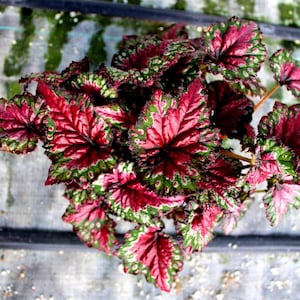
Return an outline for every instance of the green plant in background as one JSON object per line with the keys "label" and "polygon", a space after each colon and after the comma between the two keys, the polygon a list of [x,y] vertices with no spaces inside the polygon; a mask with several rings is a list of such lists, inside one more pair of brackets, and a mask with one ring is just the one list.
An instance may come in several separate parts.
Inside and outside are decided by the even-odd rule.
{"label": "green plant in background", "polygon": [[244,18],[251,19],[249,18],[253,19],[254,15],[254,11],[256,0],[237,0],[237,2],[242,9],[244,13]]}
{"label": "green plant in background", "polygon": [[33,20],[34,19],[32,10],[23,7],[20,11],[20,25],[22,26],[22,30],[20,35],[12,46],[9,55],[5,58],[4,65],[4,75],[9,76],[19,75],[24,65],[28,61],[30,43],[31,43],[34,37],[35,33],[35,26]]}
{"label": "green plant in background", "polygon": [[76,14],[76,16],[72,15],[72,13],[66,12],[62,12],[58,14],[54,11],[52,14],[48,14],[48,19],[53,26],[50,32],[48,40],[48,51],[45,56],[45,69],[52,71],[56,70],[61,62],[63,45],[67,43],[68,39],[68,35],[71,30],[80,22],[86,18],[81,14]]}
{"label": "green plant in background", "polygon": [[218,15],[228,15],[229,13],[228,9],[229,7],[229,0],[222,0],[218,1],[212,0],[204,0],[204,3],[203,12],[207,14]]}

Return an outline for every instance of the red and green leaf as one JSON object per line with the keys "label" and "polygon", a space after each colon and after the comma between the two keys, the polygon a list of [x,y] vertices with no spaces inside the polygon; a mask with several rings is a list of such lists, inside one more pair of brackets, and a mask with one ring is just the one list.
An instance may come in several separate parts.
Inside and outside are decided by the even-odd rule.
{"label": "red and green leaf", "polygon": [[275,102],[273,109],[268,115],[263,117],[260,122],[258,128],[259,133],[258,136],[261,142],[267,139],[275,139],[279,145],[281,144],[289,148],[294,153],[298,156],[300,156],[300,106],[299,104],[288,106],[279,102]]}
{"label": "red and green leaf", "polygon": [[290,176],[286,176],[277,180],[274,178],[270,180],[272,186],[268,190],[263,199],[264,205],[266,210],[266,214],[267,218],[272,226],[275,226],[279,224],[282,218],[286,213],[290,207],[300,208],[300,185],[294,182],[293,178]]}
{"label": "red and green leaf", "polygon": [[33,73],[21,78],[20,83],[24,84],[25,90],[29,84],[33,81],[39,82],[41,81],[45,83],[50,85],[58,90],[61,88],[66,88],[66,84],[75,76],[89,71],[89,61],[86,57],[81,60],[77,62],[73,61],[69,66],[60,73],[56,72],[52,72],[46,71],[39,73]]}
{"label": "red and green leaf", "polygon": [[213,237],[213,229],[215,225],[219,220],[222,215],[222,211],[219,206],[213,205],[204,205],[204,206],[194,211],[190,211],[188,218],[187,223],[180,226],[180,232],[183,238],[183,244],[188,254],[194,251],[201,251],[208,243]]}
{"label": "red and green leaf", "polygon": [[123,259],[125,272],[135,274],[144,274],[147,280],[148,281],[156,284],[163,291],[169,292],[177,276],[177,273],[182,269],[183,259],[180,248],[177,242],[162,232],[159,227],[152,226],[148,227],[144,226],[140,226],[132,231],[125,235],[125,244],[119,248],[119,254],[120,258]]}
{"label": "red and green leaf", "polygon": [[247,96],[258,96],[262,97],[266,92],[266,89],[262,84],[259,78],[250,78],[247,80],[231,81],[230,84],[231,86],[236,92],[241,93],[242,93]]}
{"label": "red and green leaf", "polygon": [[158,196],[154,192],[147,189],[139,182],[133,170],[133,163],[122,163],[110,174],[100,175],[99,179],[93,183],[94,188],[100,193],[103,191],[110,206],[110,208],[113,212],[127,220],[134,221],[141,224],[156,224],[161,222],[154,217],[159,217],[159,213],[167,211],[182,204],[185,200],[185,196],[163,197]]}
{"label": "red and green leaf", "polygon": [[49,116],[47,140],[45,146],[47,155],[51,158],[52,162],[49,172],[47,183],[51,184],[59,182],[67,182],[72,180],[85,182],[91,180],[101,173],[108,170],[114,165],[115,161],[112,155],[112,150],[110,145],[111,139],[110,129],[104,120],[95,114],[92,108],[88,107],[80,106],[61,97],[56,95],[47,85],[40,83],[38,87],[39,92],[44,98],[49,108]]}
{"label": "red and green leaf", "polygon": [[279,174],[283,174],[292,176],[296,178],[296,166],[295,157],[288,147],[287,147],[282,144],[278,144],[275,140],[268,138],[270,139],[258,139],[258,144],[256,150],[255,164],[250,170],[247,176],[247,179],[250,184],[253,185],[260,183],[270,178],[275,175]]}
{"label": "red and green leaf", "polygon": [[128,47],[128,41],[126,47],[121,47],[120,52],[113,57],[112,66],[126,72],[127,76],[126,81],[135,84],[146,86],[151,86],[155,81],[160,76],[169,68],[176,63],[181,57],[186,55],[193,50],[193,49],[187,41],[178,41],[154,39],[153,38],[144,41],[141,43],[136,43],[132,46]]}
{"label": "red and green leaf", "polygon": [[108,105],[96,106],[94,109],[95,112],[109,124],[116,125],[120,126],[123,129],[127,129],[132,125],[134,124],[136,120],[133,116],[132,114],[126,112],[120,105],[116,104],[110,104]]}
{"label": "red and green leaf", "polygon": [[204,33],[206,47],[207,59],[206,63],[210,71],[215,74],[221,73],[226,79],[233,80],[243,79],[247,80],[255,76],[266,56],[266,49],[262,42],[261,33],[256,23],[249,21],[242,21],[234,16],[226,22],[217,23],[208,28]]}
{"label": "red and green leaf", "polygon": [[200,80],[196,80],[189,85],[187,92],[183,93],[178,101],[165,95],[159,89],[155,94],[153,98],[144,110],[144,117],[138,121],[136,125],[131,132],[131,138],[132,150],[136,153],[138,164],[137,171],[144,181],[159,192],[167,194],[187,190],[192,191],[196,189],[196,182],[201,178],[199,162],[210,155],[211,151],[218,145],[219,139],[219,131],[211,128],[210,111],[207,105],[207,101],[206,97],[203,93],[202,85]]}
{"label": "red and green leaf", "polygon": [[63,217],[64,221],[73,225],[74,230],[77,234],[81,240],[82,240],[86,243],[88,247],[93,247],[104,251],[108,254],[115,254],[115,248],[118,244],[115,229],[116,223],[111,219],[107,215],[105,208],[100,205],[99,201],[93,201],[78,205],[69,205]]}
{"label": "red and green leaf", "polygon": [[25,153],[33,151],[36,147],[37,143],[39,139],[44,139],[45,129],[45,119],[46,115],[45,108],[45,103],[39,98],[28,93],[23,93],[25,94],[15,96],[14,98],[9,101],[4,99],[0,99],[0,146],[1,150],[7,151],[20,154],[21,153]]}
{"label": "red and green leaf", "polygon": [[104,76],[99,75],[94,73],[82,73],[77,76],[72,80],[71,84],[73,89],[77,89],[80,92],[88,95],[95,105],[105,104],[112,99],[116,99],[118,95],[117,91],[118,85],[117,83],[112,83]]}
{"label": "red and green leaf", "polygon": [[286,86],[288,90],[290,90],[296,97],[300,97],[300,63],[293,58],[290,51],[284,49],[280,49],[274,53],[270,59],[270,65],[272,72],[273,70],[275,80],[281,85]]}
{"label": "red and green leaf", "polygon": [[84,204],[85,202],[92,201],[99,199],[99,194],[96,193],[90,184],[81,184],[74,182],[71,183],[66,185],[66,189],[65,190],[64,195],[69,202],[75,206]]}
{"label": "red and green leaf", "polygon": [[276,153],[272,153],[267,152],[267,153],[258,154],[256,157],[256,162],[255,166],[251,168],[247,175],[247,180],[250,184],[250,185],[254,186],[263,182],[267,179],[272,177],[273,176],[282,172],[281,169],[279,162],[277,161],[277,157]]}
{"label": "red and green leaf", "polygon": [[243,217],[248,210],[252,203],[253,203],[254,199],[253,197],[247,197],[246,199],[240,202],[239,206],[237,206],[235,210],[231,211],[228,210],[224,212],[221,222],[221,225],[222,229],[226,235],[230,234],[236,227],[238,223]]}

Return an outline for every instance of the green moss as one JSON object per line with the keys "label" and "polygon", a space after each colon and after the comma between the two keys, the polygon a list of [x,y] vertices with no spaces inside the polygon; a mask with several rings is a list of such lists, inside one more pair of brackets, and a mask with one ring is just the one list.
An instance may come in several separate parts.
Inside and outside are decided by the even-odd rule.
{"label": "green moss", "polygon": [[170,8],[174,9],[181,10],[186,10],[186,6],[187,6],[186,0],[177,0],[175,4]]}
{"label": "green moss", "polygon": [[222,0],[218,1],[210,0],[205,0],[205,5],[203,9],[203,12],[207,14],[216,15],[229,15],[228,6],[229,8],[229,0]]}
{"label": "green moss", "polygon": [[295,26],[296,24],[296,19],[294,19],[299,17],[294,15],[296,13],[294,8],[295,8],[294,4],[290,3],[291,4],[280,3],[278,6],[279,15],[281,23],[286,26]]}
{"label": "green moss", "polygon": [[22,32],[20,36],[12,46],[8,55],[4,61],[4,75],[9,76],[19,75],[24,65],[27,61],[29,54],[30,43],[33,39],[35,32],[35,26],[33,22],[33,14],[31,9],[22,8],[20,12],[20,24],[23,28]]}
{"label": "green moss", "polygon": [[52,71],[56,70],[60,63],[62,58],[62,51],[63,47],[68,41],[68,35],[71,30],[80,22],[84,19],[84,16],[80,14],[72,17],[70,12],[64,12],[59,15],[55,13],[47,15],[49,20],[53,25],[49,36],[48,43],[48,50],[45,56],[45,70]]}
{"label": "green moss", "polygon": [[111,19],[106,17],[98,16],[95,19],[95,21],[98,25],[98,29],[92,36],[87,54],[86,54],[90,61],[93,68],[97,67],[98,65],[106,60],[107,56],[107,54],[105,48],[105,42],[103,36],[106,27],[111,24]]}
{"label": "green moss", "polygon": [[6,82],[6,95],[7,93],[6,97],[9,99],[13,98],[16,95],[21,93],[22,91],[20,84],[19,85],[18,81],[12,81],[10,82]]}
{"label": "green moss", "polygon": [[91,39],[89,49],[87,53],[87,57],[88,57],[90,61],[92,66],[95,67],[100,63],[105,61],[107,57],[107,54],[105,50],[105,43],[103,39],[103,36],[104,28],[100,28],[96,33],[94,33]]}
{"label": "green moss", "polygon": [[257,1],[253,0],[237,0],[237,3],[242,7],[243,7],[244,16],[242,17],[249,18],[253,18],[254,14],[255,2]]}

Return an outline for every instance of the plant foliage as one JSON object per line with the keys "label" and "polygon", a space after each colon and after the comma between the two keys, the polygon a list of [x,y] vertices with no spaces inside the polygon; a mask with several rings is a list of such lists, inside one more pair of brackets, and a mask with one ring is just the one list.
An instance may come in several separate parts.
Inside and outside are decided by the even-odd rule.
{"label": "plant foliage", "polygon": [[[165,291],[170,291],[178,273],[182,269],[184,255],[203,249],[213,237],[215,226],[220,226],[226,234],[233,230],[252,202],[258,184],[265,183],[263,202],[270,225],[277,225],[290,207],[300,207],[299,161],[300,151],[300,104],[288,105],[276,101],[272,111],[262,118],[256,131],[251,122],[257,107],[254,103],[265,92],[257,74],[267,55],[259,27],[253,21],[244,21],[234,17],[225,22],[215,23],[195,38],[190,38],[184,25],[175,25],[155,35],[124,37],[118,52],[114,55],[110,66],[101,65],[92,71],[88,58],[73,63],[60,73],[50,72],[32,74],[20,79],[25,92],[12,98],[0,100],[0,150],[21,154],[33,151],[40,140],[51,163],[46,184],[65,183],[65,196],[70,203],[62,219],[71,224],[77,234],[87,245],[117,256],[123,260],[125,272],[145,275],[146,279]],[[272,91],[285,85],[298,98],[300,94],[300,66],[286,50],[279,50],[269,57],[277,85]],[[119,238],[116,230],[119,220],[134,223],[134,228],[125,234],[124,239]],[[171,236],[166,233],[166,224],[172,222],[177,236]],[[229,147],[233,139],[239,143],[240,154]],[[36,93],[31,94],[28,88],[33,81],[37,83]],[[271,96],[269,91],[262,101]]]}

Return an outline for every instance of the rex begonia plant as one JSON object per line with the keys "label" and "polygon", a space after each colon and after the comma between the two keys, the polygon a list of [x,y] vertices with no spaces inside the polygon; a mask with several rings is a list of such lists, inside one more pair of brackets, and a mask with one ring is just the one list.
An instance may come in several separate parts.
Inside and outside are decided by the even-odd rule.
{"label": "rex begonia plant", "polygon": [[[287,50],[282,49],[271,55],[268,60],[276,82],[272,90],[266,92],[257,74],[267,57],[266,49],[262,41],[262,35],[256,23],[234,17],[225,22],[217,23],[202,31],[198,38],[189,38],[185,25],[175,25],[155,35],[124,37],[118,52],[113,57],[111,66],[100,65],[97,70],[91,70],[88,59],[73,63],[61,73],[47,72],[32,74],[20,80],[25,92],[8,100],[0,99],[0,141],[2,150],[23,155],[34,150],[38,142],[42,143],[46,154],[52,162],[46,184],[66,183],[65,196],[70,203],[62,219],[71,224],[77,234],[87,245],[117,256],[123,261],[125,272],[145,275],[146,279],[165,291],[170,291],[178,273],[182,269],[184,256],[203,249],[213,237],[214,228],[218,225],[226,234],[232,231],[249,206],[249,200],[257,192],[264,192],[263,201],[267,218],[272,225],[277,225],[289,208],[300,206],[299,162],[300,150],[300,103],[289,106],[276,101],[272,111],[262,118],[256,129],[251,124],[253,114],[279,87],[284,86],[296,96],[300,97],[300,65]],[[115,227],[122,220],[133,223],[135,227],[129,231],[120,239]],[[173,222],[176,234],[168,234],[165,223]],[[230,140],[240,141],[239,153],[230,146]],[[264,182],[266,188],[258,190],[258,185]],[[37,88],[32,92],[34,82]]]}

